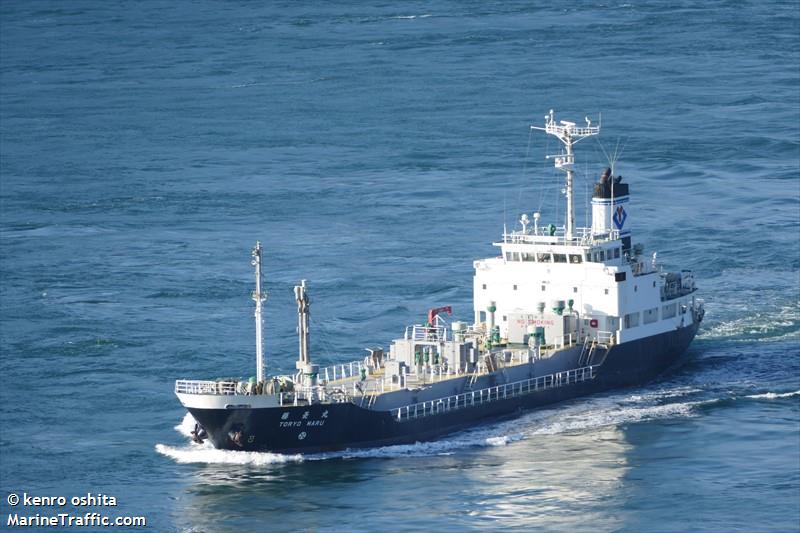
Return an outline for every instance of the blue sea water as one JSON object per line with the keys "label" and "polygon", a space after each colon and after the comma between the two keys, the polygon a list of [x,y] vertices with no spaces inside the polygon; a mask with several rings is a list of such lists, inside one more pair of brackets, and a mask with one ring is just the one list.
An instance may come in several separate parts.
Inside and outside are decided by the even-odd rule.
{"label": "blue sea water", "polygon": [[[145,515],[152,531],[546,530],[567,531],[797,531],[800,527],[800,13],[798,2],[484,2],[324,3],[7,1],[0,3],[0,478],[3,524],[11,511],[6,494],[71,495],[103,492],[120,500],[106,515]],[[562,179],[542,157],[556,145],[528,129],[552,107],[563,120],[602,115],[602,138],[578,145],[577,222],[584,224],[585,190],[616,151],[616,169],[631,185],[633,235],[670,268],[693,268],[708,312],[687,364],[648,385],[577,400],[423,444],[319,455],[287,456],[223,452],[189,443],[188,420],[172,392],[174,379],[253,374],[250,247],[259,238],[266,248],[266,349],[270,372],[290,371],[295,357],[293,283],[308,278],[313,302],[312,351],[320,363],[355,360],[366,346],[385,345],[433,306],[452,305],[458,317],[470,320],[472,260],[496,253],[490,242],[523,213],[541,208],[545,222],[563,220]]]}

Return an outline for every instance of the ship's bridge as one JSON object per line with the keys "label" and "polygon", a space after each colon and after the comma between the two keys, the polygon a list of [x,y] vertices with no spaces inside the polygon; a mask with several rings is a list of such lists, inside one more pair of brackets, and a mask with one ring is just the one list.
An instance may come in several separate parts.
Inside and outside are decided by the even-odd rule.
{"label": "ship's bridge", "polygon": [[519,261],[525,262],[578,264],[588,262],[621,265],[625,262],[625,252],[619,231],[613,230],[601,235],[593,233],[592,228],[577,228],[572,238],[565,237],[565,230],[551,225],[543,228],[526,229],[503,234],[503,240],[492,244],[501,248],[502,252],[501,256],[506,262]]}

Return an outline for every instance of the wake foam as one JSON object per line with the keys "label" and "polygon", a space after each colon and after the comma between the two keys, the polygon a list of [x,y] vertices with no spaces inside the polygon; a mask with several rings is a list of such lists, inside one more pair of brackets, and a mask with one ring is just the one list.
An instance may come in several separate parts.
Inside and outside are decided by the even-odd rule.
{"label": "wake foam", "polygon": [[179,463],[226,464],[261,466],[294,462],[300,462],[304,459],[302,455],[286,455],[269,453],[222,450],[216,449],[208,443],[186,447],[174,447],[156,443],[155,451],[174,460]]}
{"label": "wake foam", "polygon": [[335,453],[305,456],[308,460],[325,459],[337,457],[346,458],[385,458],[418,457],[441,455],[450,455],[459,450],[463,449],[481,447],[501,447],[525,438],[525,434],[503,434],[502,428],[495,427],[493,428],[482,428],[470,430],[437,440],[404,445],[395,445],[378,448],[358,449],[353,449]]}
{"label": "wake foam", "polygon": [[696,416],[693,411],[696,406],[705,402],[688,402],[642,407],[627,407],[621,406],[615,409],[604,411],[589,411],[560,417],[533,430],[532,435],[553,435],[595,430],[600,428],[667,418],[689,417]]}
{"label": "wake foam", "polygon": [[521,434],[517,435],[507,435],[495,437],[488,437],[485,441],[488,446],[506,446],[511,443],[524,439],[524,435]]}
{"label": "wake foam", "polygon": [[788,398],[798,396],[800,396],[800,390],[792,392],[780,393],[767,392],[762,394],[748,395],[745,397],[752,399],[766,399],[770,400],[777,399]]}
{"label": "wake foam", "polygon": [[780,307],[763,312],[756,312],[749,315],[715,323],[706,329],[702,327],[698,335],[698,339],[719,339],[740,340],[750,342],[754,340],[761,341],[772,341],[793,339],[800,336],[800,307],[793,305],[785,305]]}
{"label": "wake foam", "polygon": [[623,401],[627,402],[633,402],[652,401],[680,397],[704,392],[702,389],[686,386],[681,386],[673,388],[651,391],[640,394],[635,394],[630,396]]}
{"label": "wake foam", "polygon": [[[206,441],[202,444],[191,442],[182,447],[175,447],[162,444],[155,444],[155,451],[182,464],[192,463],[209,464],[230,464],[260,466],[303,461],[302,455],[288,455],[268,453],[222,450],[215,449],[210,442]],[[196,421],[190,413],[186,413],[180,423],[173,427],[177,432],[187,438],[191,438],[191,433],[195,427]]]}
{"label": "wake foam", "polygon": [[180,423],[174,427],[177,432],[186,437],[191,437],[191,432],[194,431],[196,421],[191,414],[187,412]]}
{"label": "wake foam", "polygon": [[428,18],[432,16],[431,14],[424,14],[420,15],[401,15],[390,17],[391,19],[404,20],[413,20],[417,18]]}

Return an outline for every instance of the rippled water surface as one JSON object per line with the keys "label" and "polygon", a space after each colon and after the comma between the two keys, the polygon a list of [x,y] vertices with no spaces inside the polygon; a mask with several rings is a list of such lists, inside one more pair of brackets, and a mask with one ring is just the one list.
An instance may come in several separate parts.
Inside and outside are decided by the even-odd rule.
{"label": "rippled water surface", "polygon": [[[155,531],[531,530],[721,531],[800,530],[800,59],[800,10],[796,2],[608,3],[449,2],[364,4],[1,2],[0,7],[0,350],[0,491],[67,495],[103,492],[119,498],[118,514],[146,515]],[[631,188],[633,234],[669,268],[693,268],[708,312],[687,364],[651,384],[569,402],[423,444],[327,454],[290,456],[223,452],[188,442],[190,423],[171,391],[174,378],[253,374],[250,248],[257,238],[265,244],[269,300],[265,318],[270,372],[291,371],[295,346],[293,283],[307,277],[313,300],[312,350],[320,364],[355,359],[365,346],[385,345],[434,305],[452,305],[458,317],[470,320],[472,260],[496,253],[490,243],[522,213],[542,209],[545,222],[563,219],[560,177],[542,157],[556,146],[528,129],[553,107],[565,119],[602,114],[602,137],[578,145],[577,222],[583,226],[587,189],[611,155]]]}

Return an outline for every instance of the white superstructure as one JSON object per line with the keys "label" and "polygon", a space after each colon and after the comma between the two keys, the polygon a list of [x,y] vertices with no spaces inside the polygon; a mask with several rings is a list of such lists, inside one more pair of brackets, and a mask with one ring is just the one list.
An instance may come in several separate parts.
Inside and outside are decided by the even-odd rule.
{"label": "white superstructure", "polygon": [[643,245],[632,245],[629,227],[630,196],[628,186],[606,169],[594,187],[592,202],[592,226],[585,228],[574,228],[573,191],[574,144],[587,137],[599,134],[600,126],[592,126],[588,118],[586,127],[563,121],[557,123],[552,110],[546,117],[545,128],[532,127],[559,138],[566,150],[553,157],[556,168],[566,171],[567,214],[564,226],[540,225],[540,213],[533,213],[533,228],[527,213],[520,218],[522,230],[504,233],[501,241],[494,243],[500,250],[500,256],[474,261],[474,328],[484,330],[502,343],[530,343],[534,336],[544,345],[566,346],[591,340],[603,343],[617,344],[674,330],[691,322],[690,310],[694,308],[694,279],[690,272],[666,273],[656,264],[655,255],[645,258]]}

